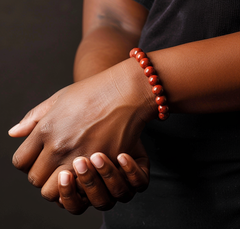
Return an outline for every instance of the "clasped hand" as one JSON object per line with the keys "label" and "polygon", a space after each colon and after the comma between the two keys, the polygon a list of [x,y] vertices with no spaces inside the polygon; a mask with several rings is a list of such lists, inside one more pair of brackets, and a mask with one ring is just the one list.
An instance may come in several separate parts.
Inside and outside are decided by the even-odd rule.
{"label": "clasped hand", "polygon": [[[145,98],[144,93],[133,88],[136,79],[127,79],[128,75],[123,75],[124,65],[120,64],[111,69],[62,89],[30,111],[18,125],[9,132],[12,137],[20,137],[29,135],[15,153],[13,157],[13,163],[15,167],[27,173],[30,182],[37,187],[42,187],[42,196],[51,201],[58,201],[60,195],[60,202],[66,209],[75,214],[80,214],[91,204],[101,210],[108,210],[115,204],[116,200],[124,202],[129,201],[136,191],[144,190],[148,184],[148,173],[149,165],[147,156],[139,140],[140,135],[146,121],[144,120],[146,111],[150,107],[145,107]],[[122,155],[117,158],[120,153],[127,153]],[[102,152],[93,155],[96,152]]]}

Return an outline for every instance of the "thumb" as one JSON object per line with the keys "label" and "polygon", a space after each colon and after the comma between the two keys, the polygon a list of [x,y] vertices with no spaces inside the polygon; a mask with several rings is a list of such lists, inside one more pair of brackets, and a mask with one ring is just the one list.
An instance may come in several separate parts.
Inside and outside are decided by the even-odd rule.
{"label": "thumb", "polygon": [[130,155],[123,153],[119,154],[117,158],[119,163],[121,167],[119,168],[122,173],[124,174],[128,181],[130,185],[134,190],[138,192],[142,192],[147,189],[149,182],[149,173],[150,165],[148,157],[146,152],[143,146],[140,141],[139,141],[131,153],[135,156],[131,157]]}
{"label": "thumb", "polygon": [[139,167],[140,167],[147,177],[149,180],[150,166],[149,158],[145,149],[140,139],[133,150],[132,155],[132,156],[134,160],[135,160]]}
{"label": "thumb", "polygon": [[31,132],[37,124],[45,115],[49,111],[56,101],[59,96],[60,92],[61,91],[59,91],[49,98],[28,112],[22,120],[16,125],[9,130],[8,133],[11,137],[24,137],[30,134]]}

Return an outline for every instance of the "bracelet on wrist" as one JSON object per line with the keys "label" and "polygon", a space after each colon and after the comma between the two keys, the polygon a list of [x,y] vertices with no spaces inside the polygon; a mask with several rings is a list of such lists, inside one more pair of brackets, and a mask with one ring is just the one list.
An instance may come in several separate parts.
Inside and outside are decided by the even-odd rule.
{"label": "bracelet on wrist", "polygon": [[152,87],[153,85],[152,92],[156,95],[156,99],[155,100],[158,106],[159,115],[158,116],[160,120],[166,120],[169,116],[169,108],[166,104],[167,101],[166,96],[163,95],[163,88],[161,84],[160,86],[160,80],[146,53],[145,53],[139,48],[134,48],[130,51],[129,56],[131,57],[135,57],[138,62],[139,62],[140,66],[144,69],[144,73],[148,78],[149,83]]}

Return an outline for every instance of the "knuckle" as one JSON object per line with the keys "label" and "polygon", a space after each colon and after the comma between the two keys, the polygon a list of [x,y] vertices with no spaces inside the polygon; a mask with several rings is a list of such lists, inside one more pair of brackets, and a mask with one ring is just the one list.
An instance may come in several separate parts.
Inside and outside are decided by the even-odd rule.
{"label": "knuckle", "polygon": [[128,190],[124,189],[125,190],[115,190],[112,192],[111,193],[114,198],[119,199],[123,198],[123,197],[128,195]]}
{"label": "knuckle", "polygon": [[80,182],[83,184],[81,185],[85,185],[83,186],[88,189],[92,189],[96,187],[96,182],[95,184],[94,180],[89,180],[91,179]]}
{"label": "knuckle", "polygon": [[79,178],[79,182],[77,182],[77,187],[78,185],[79,190],[86,189],[96,189],[97,187],[96,180],[94,176],[93,175],[93,174],[87,172],[87,173],[82,176],[77,177]]}
{"label": "knuckle", "polygon": [[98,210],[103,211],[107,211],[113,208],[116,203],[116,201],[110,201],[108,202],[103,202],[97,205],[94,205],[94,207]]}
{"label": "knuckle", "polygon": [[22,171],[26,169],[25,168],[24,166],[19,159],[17,155],[14,155],[12,159],[12,163],[14,166],[16,168]]}
{"label": "knuckle", "polygon": [[144,172],[147,178],[148,180],[150,175],[149,167],[144,166],[140,166],[142,171]]}
{"label": "knuckle", "polygon": [[54,139],[51,145],[50,149],[54,156],[57,155],[59,156],[64,155],[71,150],[69,149],[71,148],[69,148],[66,140],[60,139]]}
{"label": "knuckle", "polygon": [[136,177],[138,173],[138,170],[134,167],[133,167],[126,173],[128,177]]}
{"label": "knuckle", "polygon": [[54,196],[51,192],[47,190],[42,188],[41,193],[42,197],[48,201],[51,202],[57,201],[58,197],[59,196]]}
{"label": "knuckle", "polygon": [[47,135],[52,132],[52,124],[51,123],[47,121],[48,122],[41,123],[40,128],[40,130],[39,130],[41,134],[41,135],[45,136],[43,135]]}
{"label": "knuckle", "polygon": [[65,200],[67,200],[71,199],[74,194],[74,190],[70,189],[66,189],[68,190],[64,190],[64,193],[63,191],[59,191],[61,192],[61,198]]}
{"label": "knuckle", "polygon": [[101,173],[102,178],[107,179],[111,179],[113,176],[113,168],[109,167],[111,168],[109,168],[105,171]]}
{"label": "knuckle", "polygon": [[137,170],[137,168],[133,167],[126,173],[129,181],[132,187],[138,192],[142,192],[147,189],[149,183],[148,174],[147,176],[144,172],[144,175]]}
{"label": "knuckle", "polygon": [[30,173],[32,174],[29,173],[28,176],[28,181],[34,186],[38,188],[41,188],[42,186],[41,181],[40,183],[38,179],[35,175],[34,177],[34,174]]}

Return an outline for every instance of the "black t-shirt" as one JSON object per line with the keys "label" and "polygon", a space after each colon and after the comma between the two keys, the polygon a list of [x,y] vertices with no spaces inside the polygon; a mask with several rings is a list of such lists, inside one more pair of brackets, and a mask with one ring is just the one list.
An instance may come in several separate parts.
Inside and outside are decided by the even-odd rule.
{"label": "black t-shirt", "polygon": [[[148,123],[142,134],[142,140],[151,161],[151,178],[148,190],[135,196],[133,200],[126,204],[119,203],[111,210],[104,214],[107,229],[137,228],[182,229],[212,229],[216,228],[233,229],[240,228],[240,132],[239,111],[230,113],[208,114],[171,114],[170,118],[163,122],[156,120]],[[150,10],[142,33],[139,46],[146,52],[157,50],[190,42],[209,38],[240,31],[240,0],[136,0]]]}

